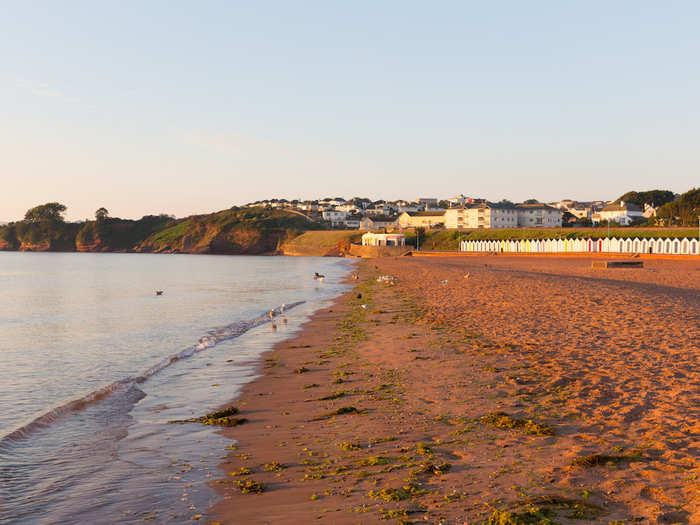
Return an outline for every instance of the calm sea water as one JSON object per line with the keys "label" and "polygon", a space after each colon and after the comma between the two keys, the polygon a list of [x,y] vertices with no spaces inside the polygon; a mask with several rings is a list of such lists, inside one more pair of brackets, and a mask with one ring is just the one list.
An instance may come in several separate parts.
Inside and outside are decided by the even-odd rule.
{"label": "calm sea water", "polygon": [[[183,255],[0,253],[0,524],[134,523],[149,519],[157,523],[182,523],[205,513],[216,497],[206,482],[221,476],[216,467],[231,444],[206,425],[167,423],[196,416],[228,403],[253,376],[257,358],[277,341],[289,336],[316,310],[348,288],[342,281],[353,263],[343,259]],[[269,311],[287,305],[272,327]],[[316,271],[327,276],[322,282],[311,278]]]}

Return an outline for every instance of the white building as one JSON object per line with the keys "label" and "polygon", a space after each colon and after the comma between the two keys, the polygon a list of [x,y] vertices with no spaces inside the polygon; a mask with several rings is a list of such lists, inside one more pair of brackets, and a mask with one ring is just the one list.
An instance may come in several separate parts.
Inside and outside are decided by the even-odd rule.
{"label": "white building", "polygon": [[598,213],[593,216],[592,220],[595,225],[603,221],[610,222],[614,222],[627,227],[633,220],[645,217],[644,216],[642,210],[638,205],[622,201],[619,204],[613,203],[606,206]]}
{"label": "white building", "polygon": [[344,211],[333,209],[330,209],[323,211],[322,216],[324,221],[330,222],[332,226],[344,225],[344,221],[347,217],[348,213]]}
{"label": "white building", "polygon": [[369,232],[362,235],[362,246],[405,246],[405,236],[402,234],[390,233],[392,234],[382,233],[369,233]]}
{"label": "white building", "polygon": [[474,200],[462,194],[459,195],[452,198],[448,199],[448,201],[452,207],[457,207],[472,203],[473,201]]}

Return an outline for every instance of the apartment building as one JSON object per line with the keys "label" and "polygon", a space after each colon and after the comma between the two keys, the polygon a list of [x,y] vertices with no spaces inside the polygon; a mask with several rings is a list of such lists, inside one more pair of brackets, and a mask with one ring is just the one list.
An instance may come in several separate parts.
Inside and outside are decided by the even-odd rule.
{"label": "apartment building", "polygon": [[508,203],[498,203],[482,202],[458,208],[452,208],[444,211],[445,223],[445,228],[450,229],[507,228],[528,227],[561,227],[562,221],[562,211],[543,204],[528,204],[516,205]]}
{"label": "apartment building", "polygon": [[518,226],[518,219],[517,210],[515,206],[511,204],[507,204],[483,202],[482,203],[472,204],[457,208],[451,208],[444,211],[445,227],[448,229],[466,229],[489,228],[514,228]]}
{"label": "apartment building", "polygon": [[518,218],[518,227],[532,227],[536,228],[547,227],[561,227],[563,214],[561,210],[545,204],[520,204],[516,206]]}

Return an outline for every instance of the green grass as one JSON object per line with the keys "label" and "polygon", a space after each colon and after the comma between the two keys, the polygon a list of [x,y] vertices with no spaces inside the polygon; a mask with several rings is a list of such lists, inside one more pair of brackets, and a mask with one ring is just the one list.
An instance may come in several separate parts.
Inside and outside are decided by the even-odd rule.
{"label": "green grass", "polygon": [[290,246],[301,247],[321,247],[330,248],[335,246],[339,243],[350,242],[359,242],[362,232],[355,230],[323,230],[319,231],[308,231],[285,243]]}

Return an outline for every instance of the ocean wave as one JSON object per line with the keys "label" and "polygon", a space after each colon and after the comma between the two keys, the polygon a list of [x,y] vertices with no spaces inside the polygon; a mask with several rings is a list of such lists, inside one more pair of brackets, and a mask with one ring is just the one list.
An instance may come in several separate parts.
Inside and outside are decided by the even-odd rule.
{"label": "ocean wave", "polygon": [[[133,390],[135,384],[144,382],[154,375],[180,360],[188,358],[200,352],[213,347],[223,341],[235,338],[256,327],[272,321],[275,317],[283,315],[286,311],[305,302],[299,301],[288,304],[284,304],[252,319],[236,322],[210,330],[192,346],[160,361],[137,376],[128,377],[114,382],[79,398],[68,401],[51,409],[28,422],[19,426],[0,438],[0,449],[12,443],[26,439],[33,433],[49,426],[67,414],[80,411],[88,406],[99,402],[109,396],[125,394]],[[139,401],[143,397],[138,397],[129,407]]]}

